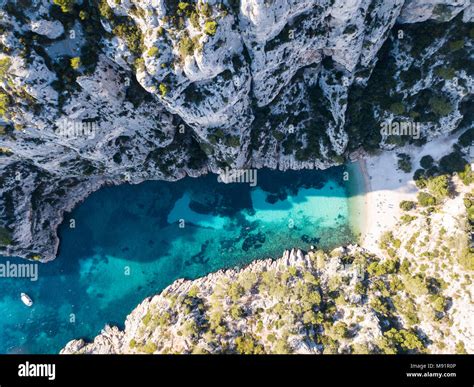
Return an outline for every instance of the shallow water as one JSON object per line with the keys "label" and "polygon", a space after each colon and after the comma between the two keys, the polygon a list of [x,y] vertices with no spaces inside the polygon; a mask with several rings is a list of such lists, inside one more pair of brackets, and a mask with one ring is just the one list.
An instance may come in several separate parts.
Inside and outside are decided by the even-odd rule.
{"label": "shallow water", "polygon": [[[39,280],[33,283],[27,279],[0,279],[2,290],[0,302],[0,353],[56,353],[70,340],[78,337],[93,338],[107,322],[122,326],[126,315],[144,298],[159,292],[178,278],[196,278],[221,269],[245,265],[256,259],[280,257],[284,249],[295,247],[308,249],[311,244],[326,250],[356,240],[349,197],[354,190],[355,178],[345,183],[342,178],[344,167],[323,171],[258,171],[258,185],[254,189],[245,184],[221,184],[213,174],[195,179],[187,178],[175,183],[149,182],[134,186],[126,185],[104,188],[93,194],[82,204],[66,217],[59,231],[61,242],[59,254],[54,262],[39,265]],[[21,303],[19,296],[23,290],[36,302],[30,309]],[[10,262],[25,262],[11,258]],[[72,219],[76,227],[71,229]]]}

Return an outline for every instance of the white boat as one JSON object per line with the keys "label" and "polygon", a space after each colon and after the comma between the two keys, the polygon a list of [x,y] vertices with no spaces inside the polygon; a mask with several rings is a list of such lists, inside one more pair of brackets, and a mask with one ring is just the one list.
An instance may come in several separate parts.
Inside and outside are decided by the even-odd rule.
{"label": "white boat", "polygon": [[21,293],[21,299],[24,304],[29,307],[31,307],[33,304],[33,302],[31,298],[25,293]]}

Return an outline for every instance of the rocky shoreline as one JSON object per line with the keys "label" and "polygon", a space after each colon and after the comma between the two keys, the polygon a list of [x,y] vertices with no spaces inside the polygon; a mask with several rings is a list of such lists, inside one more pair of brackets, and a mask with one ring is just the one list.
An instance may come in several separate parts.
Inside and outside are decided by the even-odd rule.
{"label": "rocky shoreline", "polygon": [[[152,313],[165,313],[165,306],[168,301],[168,296],[178,297],[184,297],[193,289],[199,289],[200,298],[210,297],[213,289],[224,279],[232,282],[238,280],[239,276],[254,273],[260,274],[265,272],[278,271],[284,271],[289,268],[300,269],[303,273],[313,269],[315,252],[306,253],[298,249],[286,250],[281,258],[274,260],[270,259],[254,261],[243,269],[234,269],[222,270],[192,281],[181,279],[176,281],[157,295],[147,298],[128,315],[125,322],[125,328],[122,332],[118,327],[107,325],[92,343],[87,343],[82,339],[70,341],[60,353],[65,354],[72,354],[76,353],[89,354],[141,353],[136,348],[130,348],[130,340],[139,341],[139,331],[144,319],[154,307],[159,309]],[[357,246],[349,246],[334,250],[334,254],[355,253],[368,254],[365,250]],[[301,349],[302,353],[318,353],[317,349],[303,346]],[[334,261],[333,270],[337,271],[341,266]],[[186,351],[186,342],[178,344]],[[358,273],[352,269],[351,275],[355,277]],[[374,323],[375,315],[370,321]],[[180,340],[176,336],[174,340]]]}

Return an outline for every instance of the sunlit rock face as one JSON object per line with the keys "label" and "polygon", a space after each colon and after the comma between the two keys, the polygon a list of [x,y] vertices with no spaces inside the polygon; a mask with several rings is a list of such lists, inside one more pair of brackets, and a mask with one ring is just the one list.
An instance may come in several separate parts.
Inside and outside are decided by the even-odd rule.
{"label": "sunlit rock face", "polygon": [[399,22],[404,23],[411,23],[422,22],[431,19],[439,21],[448,21],[452,19],[467,8],[472,7],[470,0],[464,0],[448,2],[441,0],[407,0],[399,17]]}
{"label": "sunlit rock face", "polygon": [[[423,119],[422,136],[428,138],[467,125],[464,112],[473,92],[468,62],[472,54],[472,6],[468,0],[286,0],[198,1],[152,0],[130,1],[100,0],[90,7],[83,2],[63,11],[48,0],[23,1],[21,8],[2,0],[0,28],[0,92],[2,127],[0,138],[0,226],[7,237],[0,245],[0,253],[53,260],[57,245],[56,229],[64,209],[70,208],[104,183],[139,182],[149,179],[173,180],[210,171],[218,173],[228,168],[265,167],[282,169],[323,168],[343,162],[345,155],[361,147],[391,147],[389,140],[380,135],[379,122],[397,118],[396,113],[407,119]],[[423,111],[422,101],[437,101],[438,95],[444,103],[438,114]],[[450,63],[448,72],[439,71],[435,55]]]}

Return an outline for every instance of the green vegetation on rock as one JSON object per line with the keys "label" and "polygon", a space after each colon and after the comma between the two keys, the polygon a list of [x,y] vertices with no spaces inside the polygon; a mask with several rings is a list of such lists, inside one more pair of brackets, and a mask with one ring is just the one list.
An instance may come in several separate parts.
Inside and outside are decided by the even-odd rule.
{"label": "green vegetation on rock", "polygon": [[443,97],[432,97],[429,101],[429,103],[433,112],[439,117],[447,116],[449,114],[453,111],[453,107],[449,100]]}
{"label": "green vegetation on rock", "polygon": [[169,90],[168,86],[162,83],[160,83],[159,88],[160,94],[163,98],[164,97],[168,94]]}
{"label": "green vegetation on rock", "polygon": [[204,27],[204,32],[208,35],[212,36],[216,34],[217,28],[217,23],[214,21],[206,21]]}
{"label": "green vegetation on rock", "polygon": [[188,34],[183,34],[178,44],[179,51],[181,58],[186,58],[186,57],[194,54],[195,46],[194,40],[190,38]]}
{"label": "green vegetation on rock", "polygon": [[403,201],[401,202],[400,203],[400,208],[405,211],[409,211],[414,209],[416,207],[416,203],[412,201]]}
{"label": "green vegetation on rock", "polygon": [[159,51],[158,47],[154,46],[152,47],[147,51],[147,55],[150,57],[158,57],[159,53]]}
{"label": "green vegetation on rock", "polygon": [[419,204],[424,207],[432,206],[437,204],[436,198],[428,193],[424,192],[419,192],[417,196],[417,199]]}
{"label": "green vegetation on rock", "polygon": [[10,245],[12,242],[11,235],[9,231],[5,228],[4,227],[0,227],[0,245],[7,246],[5,245]]}
{"label": "green vegetation on rock", "polygon": [[53,2],[54,4],[59,6],[64,13],[71,12],[74,6],[75,2],[75,0],[53,0]]}
{"label": "green vegetation on rock", "polygon": [[81,64],[81,58],[79,57],[73,57],[75,58],[71,58],[70,62],[71,66],[74,70],[78,70],[80,68]]}

